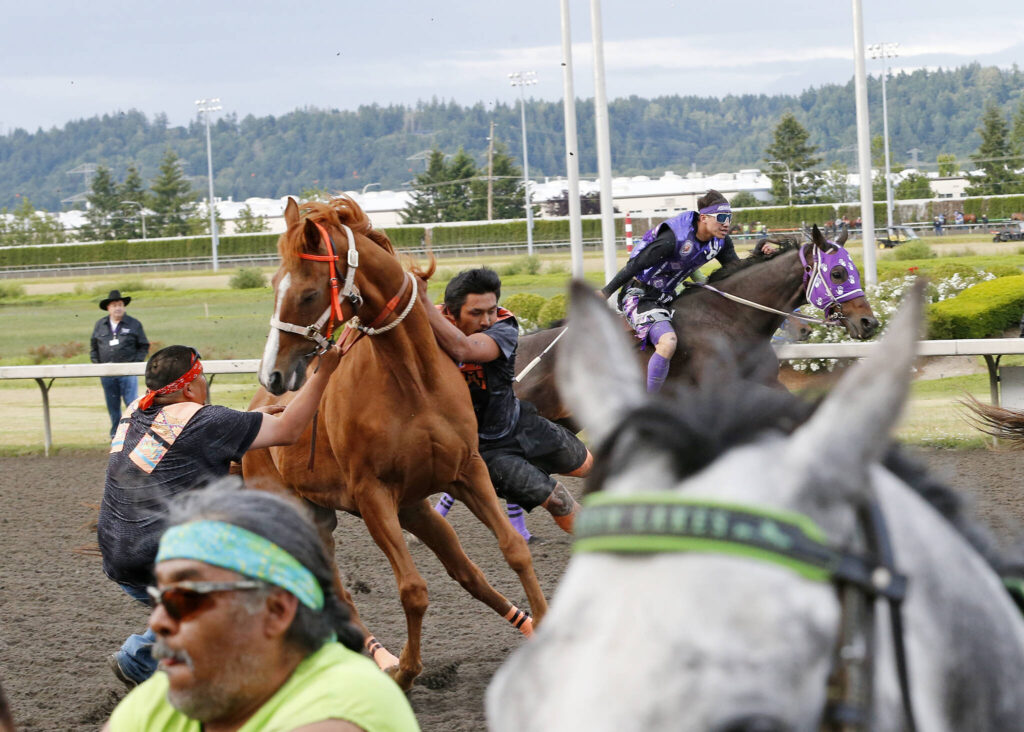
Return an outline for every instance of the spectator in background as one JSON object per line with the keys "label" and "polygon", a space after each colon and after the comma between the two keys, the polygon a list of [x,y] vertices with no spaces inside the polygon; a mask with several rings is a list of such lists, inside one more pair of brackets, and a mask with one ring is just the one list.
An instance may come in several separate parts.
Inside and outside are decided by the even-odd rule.
{"label": "spectator in background", "polygon": [[[107,312],[107,316],[102,318],[95,324],[90,343],[90,356],[92,363],[120,363],[145,361],[150,346],[140,321],[126,314],[126,307],[133,300],[116,289],[110,291],[107,298],[100,301],[99,308]],[[122,400],[126,407],[138,398],[138,377],[134,375],[100,377],[111,422],[110,434],[112,438],[121,418]]]}
{"label": "spectator in background", "polygon": [[156,559],[156,586],[147,589],[155,605],[148,624],[157,637],[153,653],[160,661],[159,672],[128,694],[116,707],[104,729],[175,732],[193,730],[314,730],[326,732],[414,732],[420,729],[407,699],[394,681],[361,653],[363,635],[350,621],[349,609],[340,602],[334,586],[334,572],[316,529],[302,507],[291,498],[256,490],[235,490],[223,485],[183,495],[172,503]]}
{"label": "spectator in background", "polygon": [[964,216],[962,212],[958,210],[954,214],[954,223],[958,226],[964,225]]}
{"label": "spectator in background", "polygon": [[943,228],[946,222],[946,218],[944,213],[940,213],[937,218],[937,235],[943,235]]}

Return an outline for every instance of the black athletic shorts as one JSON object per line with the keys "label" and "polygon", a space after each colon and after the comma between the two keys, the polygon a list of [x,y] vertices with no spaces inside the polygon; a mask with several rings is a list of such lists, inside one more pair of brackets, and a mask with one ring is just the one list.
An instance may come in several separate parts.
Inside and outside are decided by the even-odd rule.
{"label": "black athletic shorts", "polygon": [[538,415],[536,407],[529,402],[521,401],[521,413],[516,427],[505,437],[495,440],[480,440],[480,453],[488,467],[491,479],[498,495],[505,500],[519,505],[529,512],[548,498],[556,483],[550,473],[568,474],[581,467],[587,458],[587,448],[571,431]]}

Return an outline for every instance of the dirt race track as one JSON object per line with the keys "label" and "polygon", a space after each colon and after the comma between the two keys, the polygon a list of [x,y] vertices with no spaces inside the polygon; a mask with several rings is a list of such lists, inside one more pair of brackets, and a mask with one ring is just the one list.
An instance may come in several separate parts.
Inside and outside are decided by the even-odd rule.
{"label": "dirt race track", "polygon": [[[0,459],[0,675],[19,730],[97,730],[125,691],[107,669],[106,658],[129,634],[144,628],[146,613],[102,574],[98,558],[73,551],[94,541],[90,528],[102,491],[105,454],[91,453],[60,456]],[[424,672],[409,697],[425,731],[484,730],[483,694],[498,664],[523,640],[507,623],[463,592],[422,545],[412,545],[413,554],[428,583],[431,603],[424,630]],[[1004,540],[1024,534],[1023,470],[1024,454],[977,451],[922,452],[925,461],[949,483],[974,496],[976,512]],[[397,654],[406,634],[391,570],[358,519],[343,515],[337,532],[338,560],[362,615],[380,640]],[[504,564],[492,538],[463,507],[457,506],[450,516],[468,552],[498,589],[525,608],[523,593],[513,573]],[[545,540],[533,547],[537,572],[549,600],[569,554],[569,543],[547,516],[536,513],[529,520],[531,530]],[[575,492],[580,483],[567,481]]]}

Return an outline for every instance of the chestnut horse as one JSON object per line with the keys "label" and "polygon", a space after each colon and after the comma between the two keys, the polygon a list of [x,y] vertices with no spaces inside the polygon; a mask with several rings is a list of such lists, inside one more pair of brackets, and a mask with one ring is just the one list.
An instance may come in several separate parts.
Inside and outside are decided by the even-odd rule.
{"label": "chestnut horse", "polygon": [[962,402],[971,412],[967,417],[968,421],[981,431],[996,438],[1007,440],[1012,448],[1024,450],[1024,410],[1017,410],[996,405],[984,404],[969,394]]}
{"label": "chestnut horse", "polygon": [[[398,662],[370,635],[354,611],[353,618],[363,629],[370,654],[406,690],[421,671],[421,629],[428,602],[425,582],[416,569],[401,530],[410,531],[436,554],[450,575],[469,592],[528,636],[547,608],[526,543],[505,517],[478,449],[476,422],[467,386],[453,361],[439,349],[416,291],[416,279],[403,270],[386,235],[374,229],[357,203],[344,196],[327,203],[298,204],[290,198],[285,211],[286,230],[277,243],[282,262],[273,279],[276,306],[258,377],[262,385],[250,407],[287,403],[305,380],[312,357],[336,325],[354,318],[359,334],[336,369],[320,403],[318,417],[296,445],[251,451],[242,459],[245,479],[271,478],[311,504],[332,557],[337,509],[362,517],[372,537],[391,562],[407,622],[407,641]],[[495,534],[505,559],[519,577],[533,613],[533,620],[489,585],[480,569],[466,556],[450,524],[432,510],[427,496],[444,490],[459,499]],[[352,607],[352,599],[338,582],[340,595]]]}
{"label": "chestnut horse", "polygon": [[[742,378],[782,388],[778,379],[779,361],[770,345],[772,337],[793,309],[808,302],[808,292],[813,292],[813,304],[824,312],[829,322],[844,327],[853,338],[870,339],[879,324],[860,288],[859,273],[843,246],[848,236],[845,228],[835,241],[827,240],[816,225],[809,232],[810,243],[798,246],[794,240],[772,241],[782,249],[770,255],[762,254],[760,242],[751,256],[713,272],[705,286],[689,286],[673,301],[673,324],[679,344],[671,362],[668,380],[693,385],[715,375],[715,367],[725,355],[737,361]],[[573,430],[576,426],[558,392],[554,377],[559,348],[557,344],[516,387],[517,396],[536,405],[540,414]],[[522,336],[518,356],[520,363],[531,363],[565,328],[559,327]],[[729,299],[730,295],[746,300],[746,304]],[[652,349],[640,354],[645,363]]]}

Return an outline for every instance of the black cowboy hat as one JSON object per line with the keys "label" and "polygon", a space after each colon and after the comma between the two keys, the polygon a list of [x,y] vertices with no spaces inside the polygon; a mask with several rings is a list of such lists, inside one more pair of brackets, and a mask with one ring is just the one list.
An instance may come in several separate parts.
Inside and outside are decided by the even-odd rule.
{"label": "black cowboy hat", "polygon": [[126,306],[130,303],[132,298],[129,296],[122,296],[119,290],[110,290],[107,298],[100,301],[99,305],[100,309],[106,311],[108,308],[111,302],[119,300],[123,301]]}

